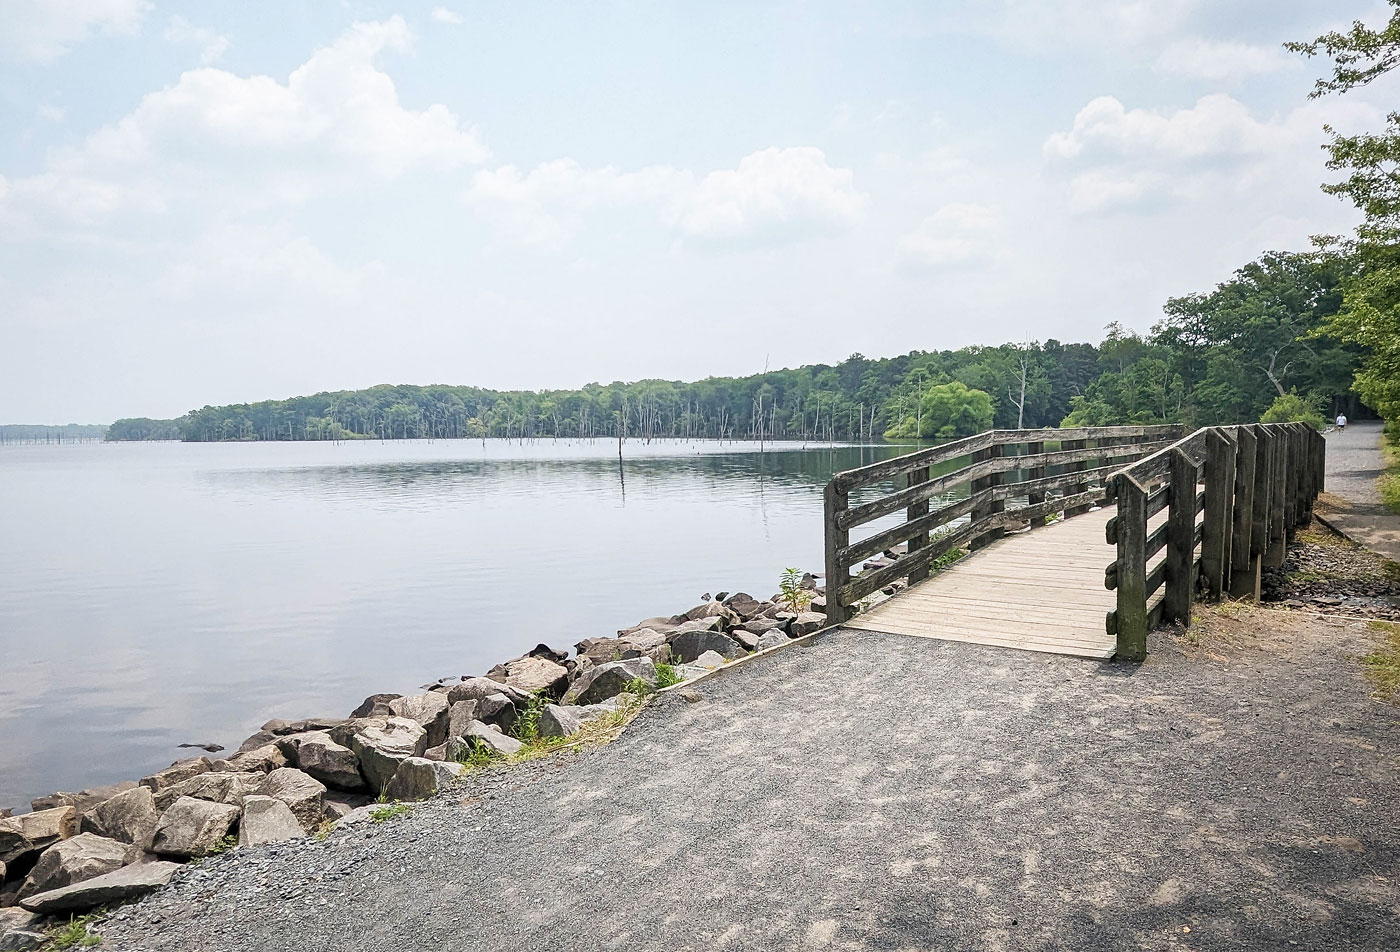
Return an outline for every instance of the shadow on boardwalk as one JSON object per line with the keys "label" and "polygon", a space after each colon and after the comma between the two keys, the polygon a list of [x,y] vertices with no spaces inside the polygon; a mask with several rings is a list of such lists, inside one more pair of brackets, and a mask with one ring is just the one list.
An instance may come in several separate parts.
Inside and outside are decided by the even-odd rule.
{"label": "shadow on boardwalk", "polygon": [[108,947],[154,949],[374,949],[593,950],[616,949],[1393,949],[1400,932],[1400,708],[1371,699],[1354,657],[1369,649],[1365,626],[1339,627],[1277,612],[1251,612],[1231,622],[1233,645],[1208,633],[1198,647],[1160,635],[1141,668],[894,635],[838,631],[695,685],[700,701],[669,694],[607,748],[482,775],[398,821],[334,834],[327,842],[241,851],[187,871],[163,894],[99,926]]}

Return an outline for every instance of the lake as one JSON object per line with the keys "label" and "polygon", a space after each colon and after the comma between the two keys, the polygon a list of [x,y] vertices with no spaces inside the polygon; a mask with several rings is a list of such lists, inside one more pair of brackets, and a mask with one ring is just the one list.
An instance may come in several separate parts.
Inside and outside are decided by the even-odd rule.
{"label": "lake", "polygon": [[823,560],[822,487],[832,473],[909,450],[886,446],[808,448],[737,443],[627,443],[620,468],[616,442],[366,441],[341,443],[0,445],[0,805],[26,809],[32,796],[139,777],[187,755],[176,744],[218,742],[231,750],[270,717],[344,716],[371,692],[408,692],[441,677],[477,674],[542,642],[566,649],[583,638],[607,636],[648,616],[674,614],[721,590],[771,596],[786,565],[820,572]]}

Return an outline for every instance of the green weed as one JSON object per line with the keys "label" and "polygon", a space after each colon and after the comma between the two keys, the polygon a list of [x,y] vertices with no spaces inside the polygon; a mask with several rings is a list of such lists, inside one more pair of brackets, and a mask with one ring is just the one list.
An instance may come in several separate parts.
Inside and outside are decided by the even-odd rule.
{"label": "green weed", "polygon": [[53,926],[48,931],[44,948],[55,950],[94,946],[101,941],[101,937],[88,928],[97,917],[97,912],[78,917],[71,917],[67,923]]}
{"label": "green weed", "polygon": [[371,811],[370,816],[371,821],[376,824],[381,824],[391,819],[408,815],[412,809],[410,805],[397,801],[391,803]]}
{"label": "green weed", "polygon": [[1377,687],[1376,695],[1385,700],[1395,700],[1400,693],[1400,624],[1380,621],[1370,621],[1370,628],[1385,635],[1384,641],[1378,648],[1362,658],[1361,663],[1365,666],[1367,675]]}

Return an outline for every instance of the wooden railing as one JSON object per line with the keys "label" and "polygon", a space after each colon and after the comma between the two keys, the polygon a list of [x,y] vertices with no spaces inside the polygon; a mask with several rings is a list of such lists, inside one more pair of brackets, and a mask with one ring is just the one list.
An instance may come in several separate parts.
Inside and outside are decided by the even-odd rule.
{"label": "wooden railing", "polygon": [[[979,548],[1004,534],[1006,527],[1022,523],[1043,524],[1045,516],[1060,512],[1069,518],[1105,501],[1107,478],[1127,462],[1138,460],[1181,437],[1182,426],[1167,425],[991,431],[836,474],[825,488],[826,611],[829,623],[846,622],[861,599],[904,578],[911,584],[926,578],[934,561],[955,547]],[[888,565],[851,577],[851,568],[904,542],[908,551]],[[904,517],[899,523],[851,543],[851,530],[896,513]],[[967,456],[969,463],[953,471],[933,476],[931,469]],[[934,499],[948,499],[966,485],[967,495],[931,508]],[[1008,510],[1007,504],[1024,497],[1025,502]],[[1045,451],[1045,443],[1058,443],[1060,449]],[[1022,477],[1009,482],[1007,476],[1018,473]],[[851,506],[853,492],[861,498]]]}
{"label": "wooden railing", "polygon": [[1117,546],[1116,557],[1106,570],[1105,585],[1116,592],[1116,609],[1107,615],[1108,634],[1116,636],[1118,658],[1137,661],[1145,656],[1147,633],[1163,621],[1190,623],[1192,605],[1200,588],[1208,598],[1217,599],[1228,591],[1237,596],[1259,597],[1261,568],[1282,566],[1295,529],[1310,522],[1314,500],[1323,488],[1326,440],[1305,423],[1206,427],[1111,474],[1107,494],[1116,501],[1117,511],[1106,525],[1107,542]]}

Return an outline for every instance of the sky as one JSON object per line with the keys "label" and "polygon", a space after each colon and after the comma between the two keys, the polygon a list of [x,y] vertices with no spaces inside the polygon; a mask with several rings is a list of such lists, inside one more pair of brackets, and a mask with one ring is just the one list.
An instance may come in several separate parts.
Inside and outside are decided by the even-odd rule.
{"label": "sky", "polygon": [[104,0],[0,0],[0,421],[42,423],[176,416],[196,407],[390,383],[456,383],[504,389],[568,388],[599,381],[753,374],[774,367],[1022,340],[1097,341],[1111,320],[1146,332],[1168,297],[1208,289],[1266,250],[1305,250],[1312,234],[1349,231],[1355,211],[1323,193],[1325,123],[1345,132],[1379,128],[1398,86],[1389,78],[1357,93],[1311,101],[1306,94],[1325,67],[1280,48],[1356,19],[1384,23],[1390,7],[1374,0],[983,0],[976,2],[604,3],[455,0],[439,3]]}

